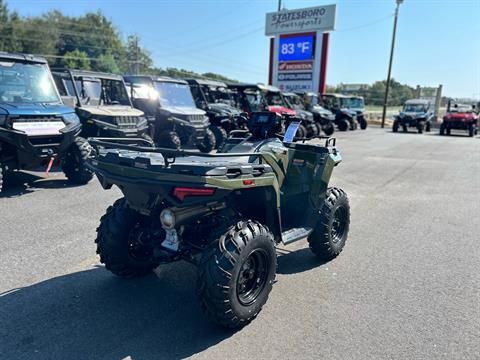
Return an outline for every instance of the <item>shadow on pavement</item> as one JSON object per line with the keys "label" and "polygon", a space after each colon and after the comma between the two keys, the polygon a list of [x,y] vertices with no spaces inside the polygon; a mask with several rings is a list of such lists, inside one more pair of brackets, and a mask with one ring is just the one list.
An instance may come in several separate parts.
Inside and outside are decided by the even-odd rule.
{"label": "shadow on pavement", "polygon": [[278,264],[277,273],[286,275],[298,273],[308,271],[323,265],[327,262],[319,260],[308,247],[306,248],[300,249],[292,251],[286,250],[281,250],[277,260]]}
{"label": "shadow on pavement", "polygon": [[0,351],[4,359],[121,359],[129,356],[133,359],[172,359],[188,357],[220,342],[234,333],[211,324],[202,313],[195,297],[196,270],[190,264],[178,263],[161,267],[158,276],[150,275],[144,278],[132,280],[119,279],[101,267],[57,277],[26,287],[0,294]]}
{"label": "shadow on pavement", "polygon": [[52,170],[52,177],[50,178],[41,177],[34,174],[21,171],[8,172],[5,177],[4,188],[0,194],[0,198],[4,197],[4,198],[20,196],[25,194],[32,193],[39,189],[52,189],[69,188],[79,186],[69,182],[63,178],[55,178]]}

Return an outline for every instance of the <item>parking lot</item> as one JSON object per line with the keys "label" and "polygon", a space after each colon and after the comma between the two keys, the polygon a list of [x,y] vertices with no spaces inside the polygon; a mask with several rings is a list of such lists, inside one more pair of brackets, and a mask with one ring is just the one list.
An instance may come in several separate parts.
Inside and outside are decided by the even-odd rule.
{"label": "parking lot", "polygon": [[344,161],[335,170],[331,185],[342,187],[349,194],[352,218],[349,237],[344,252],[329,264],[317,263],[304,240],[280,249],[277,281],[266,305],[256,320],[238,332],[225,331],[213,325],[203,316],[195,299],[195,268],[190,264],[178,263],[158,268],[156,274],[137,280],[124,280],[114,277],[101,266],[95,254],[95,230],[102,212],[121,194],[118,190],[103,191],[96,180],[83,187],[69,187],[60,172],[47,179],[36,177],[42,173],[17,174],[12,180],[23,184],[10,184],[0,201],[2,250],[0,254],[0,357],[4,359],[145,359],[175,358],[238,359],[312,358],[343,359],[480,359],[480,252],[478,231],[480,227],[480,137],[453,136],[441,137],[436,132],[424,135],[396,133],[378,127],[365,130],[335,134]]}

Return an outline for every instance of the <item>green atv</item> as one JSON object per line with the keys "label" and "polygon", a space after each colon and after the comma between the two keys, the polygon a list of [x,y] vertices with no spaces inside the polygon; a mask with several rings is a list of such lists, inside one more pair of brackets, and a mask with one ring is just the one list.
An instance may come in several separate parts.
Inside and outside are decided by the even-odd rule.
{"label": "green atv", "polygon": [[117,185],[125,195],[106,210],[97,230],[97,252],[108,270],[122,277],[134,277],[148,274],[160,264],[180,260],[185,260],[198,266],[197,291],[202,308],[209,318],[220,325],[231,328],[242,327],[255,318],[267,300],[275,278],[277,263],[276,246],[307,238],[312,251],[322,261],[332,260],[343,250],[349,229],[350,211],[347,196],[341,189],[328,187],[333,168],[341,162],[341,157],[335,146],[335,138],[326,138],[325,146],[291,141],[299,125],[295,122],[281,141],[277,135],[281,118],[273,112],[253,113],[249,123],[249,132],[236,131],[223,148],[228,152],[212,154],[181,150],[135,145],[104,138],[88,139],[94,150],[89,164],[105,190]]}

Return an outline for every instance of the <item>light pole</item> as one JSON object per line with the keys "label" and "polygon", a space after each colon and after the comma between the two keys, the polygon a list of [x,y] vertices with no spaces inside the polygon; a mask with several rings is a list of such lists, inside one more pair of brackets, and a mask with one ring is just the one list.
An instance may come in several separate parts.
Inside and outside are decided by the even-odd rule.
{"label": "light pole", "polygon": [[278,0],[278,12],[282,11],[281,10],[282,0]]}
{"label": "light pole", "polygon": [[393,58],[395,41],[397,24],[398,17],[399,7],[403,2],[403,0],[396,0],[396,6],[394,19],[394,23],[392,39],[390,55],[388,71],[386,86],[384,101],[382,118],[381,127],[384,128],[386,116],[388,96],[391,76],[391,73]]}

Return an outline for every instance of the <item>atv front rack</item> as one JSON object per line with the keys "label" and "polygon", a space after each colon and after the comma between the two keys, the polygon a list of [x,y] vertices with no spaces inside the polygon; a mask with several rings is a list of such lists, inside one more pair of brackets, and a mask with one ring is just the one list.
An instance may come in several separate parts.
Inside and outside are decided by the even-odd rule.
{"label": "atv front rack", "polygon": [[[88,138],[88,142],[97,153],[99,147],[106,149],[117,149],[134,151],[148,153],[157,153],[162,155],[166,167],[174,163],[177,157],[183,157],[192,156],[210,158],[224,158],[247,157],[254,157],[266,159],[268,155],[259,152],[239,153],[218,153],[212,154],[186,150],[155,147],[152,142],[141,138],[104,138],[99,137],[95,138]],[[139,146],[138,143],[145,143],[151,146]]]}

